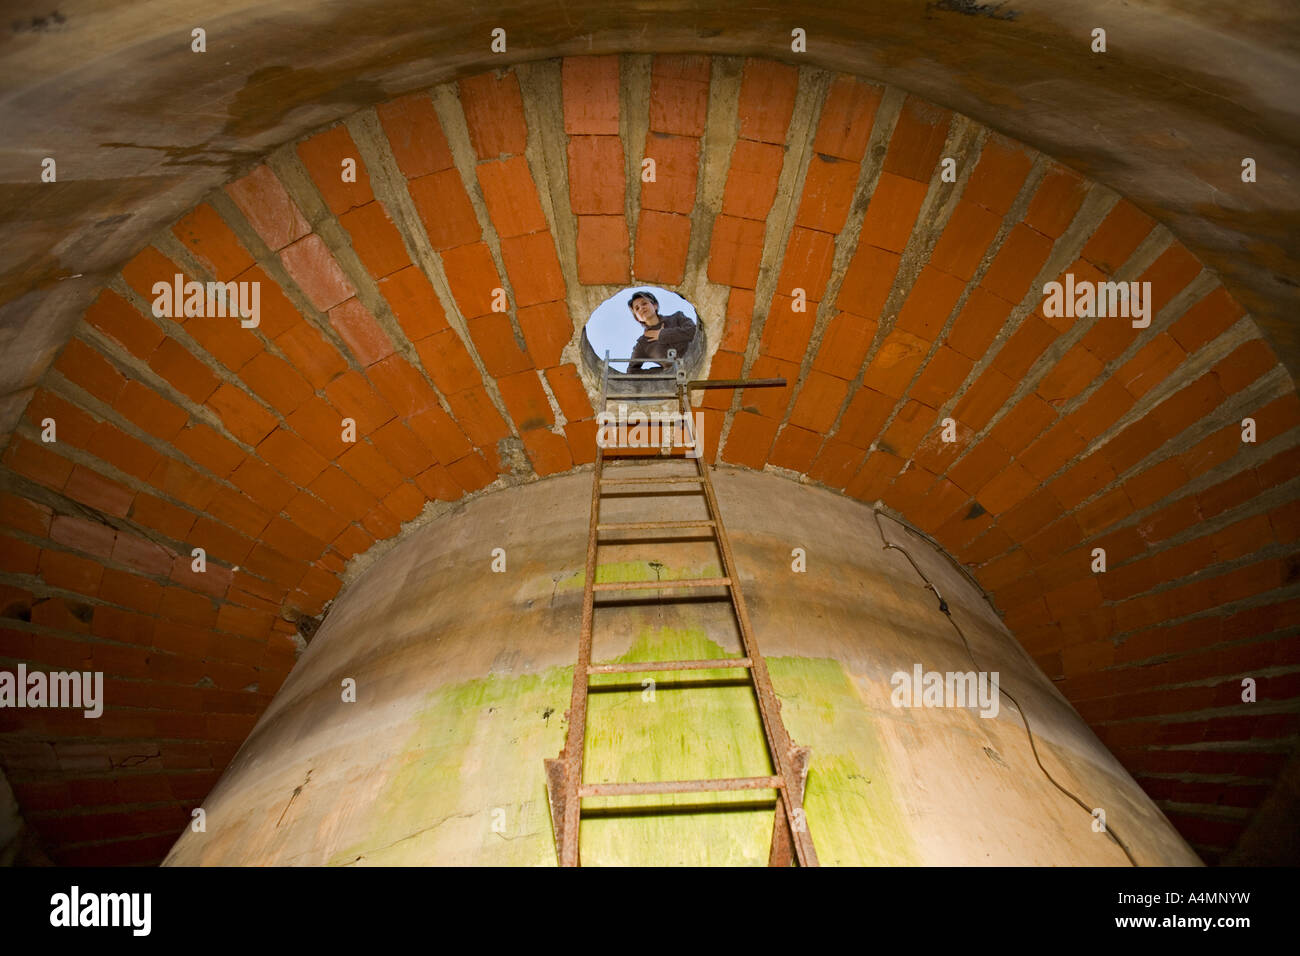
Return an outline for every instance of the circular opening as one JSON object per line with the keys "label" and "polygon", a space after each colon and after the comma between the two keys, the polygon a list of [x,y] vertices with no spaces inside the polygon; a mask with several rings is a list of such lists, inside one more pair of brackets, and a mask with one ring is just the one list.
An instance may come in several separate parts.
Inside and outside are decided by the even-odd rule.
{"label": "circular opening", "polygon": [[[642,379],[645,374],[662,370],[661,358],[665,358],[668,347],[675,347],[688,377],[698,372],[706,352],[703,326],[693,305],[677,293],[652,285],[628,286],[603,302],[593,311],[584,328],[583,355],[587,367],[598,377],[606,354],[610,357],[610,380],[619,380],[619,391],[634,393],[640,391],[662,391],[665,383]],[[628,304],[635,299],[640,318]],[[640,372],[629,369],[629,364],[640,364]],[[659,332],[652,339],[647,330]],[[637,363],[628,363],[629,358],[637,358]]]}

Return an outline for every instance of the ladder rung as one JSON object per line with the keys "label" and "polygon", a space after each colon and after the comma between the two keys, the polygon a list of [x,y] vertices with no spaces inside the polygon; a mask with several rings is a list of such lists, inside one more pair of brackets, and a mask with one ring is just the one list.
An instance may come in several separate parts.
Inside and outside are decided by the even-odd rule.
{"label": "ladder rung", "polygon": [[657,477],[635,478],[607,478],[601,477],[602,484],[621,485],[653,483],[657,484],[668,483],[703,483],[703,478],[697,476],[693,477]]}
{"label": "ladder rung", "polygon": [[704,780],[584,784],[578,787],[579,797],[636,795],[643,794],[669,794],[695,792],[714,792],[755,789],[784,789],[785,784],[780,776],[710,779]]}
{"label": "ladder rung", "polygon": [[592,585],[593,591],[610,591],[691,588],[696,587],[731,586],[731,580],[728,576],[717,578],[684,579],[657,581],[631,582],[616,582],[596,583]]}
{"label": "ladder rung", "polygon": [[669,399],[678,397],[680,393],[674,392],[656,392],[652,393],[618,393],[606,395],[606,402],[618,400],[635,399]]}
{"label": "ladder rung", "polygon": [[737,658],[681,661],[665,661],[634,663],[622,663],[590,665],[587,669],[587,675],[623,673],[635,673],[653,671],[674,671],[704,669],[743,668],[752,668],[752,659],[747,657]]}
{"label": "ladder rung", "polygon": [[692,521],[627,522],[597,524],[597,531],[630,530],[651,530],[713,527],[715,523],[713,520],[696,520]]}

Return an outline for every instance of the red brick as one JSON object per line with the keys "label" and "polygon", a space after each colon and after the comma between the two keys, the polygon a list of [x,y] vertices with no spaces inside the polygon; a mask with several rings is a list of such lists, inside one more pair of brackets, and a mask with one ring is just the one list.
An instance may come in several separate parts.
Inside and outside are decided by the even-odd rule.
{"label": "red brick", "polygon": [[314,389],[322,388],[336,376],[347,369],[348,365],[338,351],[310,324],[301,322],[276,339],[276,344],[285,355],[296,371],[306,379]]}
{"label": "red brick", "polygon": [[930,256],[930,265],[943,271],[967,281],[971,278],[1002,223],[1001,217],[972,202],[960,201],[954,209]]}
{"label": "red brick", "polygon": [[620,80],[618,56],[569,56],[562,61],[561,76],[565,132],[571,134],[599,134],[618,135],[619,129]]}
{"label": "red brick", "polygon": [[323,502],[333,510],[352,520],[358,520],[365,516],[377,503],[375,498],[353,480],[339,468],[333,467],[327,469],[310,484],[309,489]]}
{"label": "red brick", "polygon": [[802,312],[794,311],[795,300],[779,294],[774,297],[771,310],[765,322],[759,348],[763,354],[797,364],[801,362],[806,352],[815,319],[816,304],[805,303],[807,307]]}
{"label": "red brick", "polygon": [[953,417],[977,430],[981,429],[1003,405],[1016,388],[1016,382],[994,368],[988,368],[975,382],[968,387],[952,411]]}
{"label": "red brick", "polygon": [[111,405],[124,386],[126,379],[115,367],[96,350],[75,337],[68,342],[53,365],[56,371],[105,403]]}
{"label": "red brick", "polygon": [[354,371],[349,371],[335,379],[325,390],[326,396],[334,407],[345,417],[355,419],[357,436],[362,437],[397,416],[392,408],[379,396],[362,375]]}
{"label": "red brick", "polygon": [[527,131],[518,79],[512,71],[499,76],[494,71],[459,81],[459,99],[463,108],[471,142],[480,160],[496,158],[503,154],[523,154],[526,145]]}
{"label": "red brick", "polygon": [[863,220],[861,240],[890,251],[901,253],[905,247],[911,234],[927,190],[925,183],[886,172],[882,172],[870,199],[870,203]]}
{"label": "red brick", "polygon": [[710,61],[708,56],[661,54],[655,56],[651,71],[649,127],[652,131],[698,137],[703,134],[708,104]]}
{"label": "red brick", "polygon": [[878,451],[868,455],[862,467],[844,487],[845,494],[863,501],[874,501],[880,499],[904,468],[904,462],[893,455]]}
{"label": "red brick", "polygon": [[1037,188],[1024,217],[1024,223],[1040,233],[1053,239],[1059,238],[1068,226],[1082,203],[1088,189],[1086,181],[1072,171],[1063,167],[1052,165]]}
{"label": "red brick", "polygon": [[[856,190],[860,167],[855,163],[815,153],[811,158],[806,172],[802,194],[796,216],[796,224],[837,235],[846,223]],[[778,164],[775,175],[781,170]]]}
{"label": "red brick", "polygon": [[571,136],[567,146],[571,210],[577,215],[624,215],[626,183],[625,158],[621,139],[616,135]]}
{"label": "red brick", "polygon": [[456,169],[448,169],[408,182],[408,191],[423,223],[430,242],[434,248],[443,251],[480,240],[481,232],[478,220]]}
{"label": "red brick", "polygon": [[971,359],[982,358],[1002,328],[1009,315],[1011,308],[1007,302],[977,287],[971,293],[949,332],[947,341],[959,352]]}
{"label": "red brick", "polygon": [[[722,211],[724,215],[757,220],[765,220],[773,204],[785,155],[784,150],[777,145],[739,140],[734,147],[730,161],[724,194]],[[816,173],[809,172],[815,177],[815,185],[822,174],[820,170]]]}
{"label": "red brick", "polygon": [[[495,297],[494,290],[502,287],[492,256],[485,243],[476,242],[444,252],[442,259],[452,293],[463,317],[470,318],[491,313]],[[516,283],[516,305],[526,304]],[[503,260],[507,258],[505,252],[506,243],[502,243]],[[549,244],[549,234],[544,234],[542,238]]]}
{"label": "red brick", "polygon": [[499,161],[481,163],[475,168],[488,210],[498,235],[503,238],[522,235],[549,228],[537,196],[537,187],[532,177],[527,160],[520,155]]}
{"label": "red brick", "polygon": [[1111,210],[1084,247],[1082,255],[1108,275],[1114,273],[1129,257],[1146,237],[1154,226],[1154,221],[1139,210],[1127,200],[1121,199]]}
{"label": "red brick", "polygon": [[[788,236],[781,272],[778,278],[778,291],[784,295],[793,295],[796,288],[802,288],[808,302],[818,302],[822,299],[831,270],[834,253],[834,240],[826,233],[795,226]],[[816,309],[811,309],[808,314],[813,314]]]}
{"label": "red brick", "polygon": [[774,465],[791,469],[800,472],[806,472],[811,465],[822,443],[822,435],[793,425],[786,425],[780,432],[771,451],[770,462]]}
{"label": "red brick", "polygon": [[909,393],[913,398],[934,408],[941,407],[958,394],[973,365],[972,361],[959,353],[945,346],[940,346],[925,365]]}
{"label": "red brick", "polygon": [[673,285],[682,282],[692,222],[689,217],[650,210],[642,210],[638,224],[634,270],[639,279]]}
{"label": "red brick", "polygon": [[543,428],[535,428],[521,432],[521,437],[530,460],[539,477],[569,470],[573,466],[572,458],[566,439]]}
{"label": "red brick", "polygon": [[403,416],[415,415],[437,404],[437,396],[421,374],[402,355],[394,354],[368,368],[370,380],[389,404]]}
{"label": "red brick", "polygon": [[99,423],[91,440],[86,446],[86,450],[126,473],[142,480],[148,480],[163,459],[162,455],[145,443],[125,434],[109,423]]}
{"label": "red brick", "polygon": [[945,141],[952,114],[910,95],[906,99],[895,126],[883,167],[884,171],[907,177],[922,182],[928,182],[932,177]]}
{"label": "red brick", "polygon": [[57,490],[63,487],[72,471],[73,466],[70,462],[39,444],[35,444],[19,437],[14,436],[5,450],[3,462],[6,466],[16,472]]}
{"label": "red brick", "polygon": [[813,146],[815,152],[859,163],[864,157],[874,123],[875,114],[883,94],[883,89],[848,76],[838,76],[829,90],[821,114]]}
{"label": "red brick", "polygon": [[496,378],[533,368],[529,354],[518,346],[509,318],[504,313],[495,313],[470,320],[467,324],[470,335],[488,373]]}
{"label": "red brick", "polygon": [[903,395],[929,351],[930,343],[902,330],[896,329],[885,338],[863,375],[863,385],[897,398]]}
{"label": "red brick", "polygon": [[564,302],[549,302],[517,310],[517,319],[526,343],[529,357],[538,368],[547,368],[557,365],[561,360],[561,352],[573,337],[574,331],[567,307]]}
{"label": "red brick", "polygon": [[171,441],[188,422],[188,413],[138,382],[133,380],[128,382],[114,405],[115,410],[152,435],[165,441]]}
{"label": "red brick", "polygon": [[288,416],[314,394],[310,384],[290,365],[267,351],[251,359],[240,372],[241,378],[265,401],[283,415]]}
{"label": "red brick", "polygon": [[131,305],[111,290],[104,290],[85,313],[85,321],[121,345],[129,352],[141,359],[147,359],[162,341],[163,333],[153,322],[143,316]]}
{"label": "red brick", "polygon": [[[336,215],[372,201],[373,197],[366,168],[347,128],[341,124],[297,144],[297,152],[309,174],[324,198],[331,212]],[[343,181],[344,161],[352,159],[355,169],[355,182]]]}
{"label": "red brick", "polygon": [[[1151,282],[1151,295],[1148,307],[1153,318],[1193,279],[1202,271],[1201,262],[1176,240],[1138,279],[1142,282]],[[1238,316],[1242,314],[1240,307],[1231,303]],[[1180,342],[1190,353],[1195,348]],[[1176,326],[1170,328],[1170,334],[1174,333]]]}
{"label": "red brick", "polygon": [[1009,211],[1033,164],[1033,159],[1024,146],[994,134],[989,136],[983,148],[978,162],[963,192],[963,200],[975,203],[1003,216]]}
{"label": "red brick", "polygon": [[339,222],[350,234],[352,247],[369,274],[377,279],[410,266],[410,258],[400,233],[382,204],[378,202],[369,202],[340,216]]}
{"label": "red brick", "polygon": [[931,341],[938,338],[966,284],[943,272],[926,266],[921,271],[898,317],[897,327]]}
{"label": "red brick", "polygon": [[431,99],[427,93],[414,93],[377,105],[376,110],[396,161],[403,174],[410,180],[452,167],[453,161],[448,144]]}
{"label": "red brick", "polygon": [[580,465],[593,463],[595,459],[596,443],[596,423],[591,418],[583,421],[565,423],[563,428],[571,456],[575,465]]}
{"label": "red brick", "polygon": [[296,493],[295,487],[280,477],[270,466],[255,458],[250,457],[233,472],[229,480],[270,513],[278,513],[288,501],[292,499]]}
{"label": "red brick", "polygon": [[173,443],[178,450],[219,477],[225,477],[244,459],[244,453],[239,447],[228,441],[207,425],[200,423],[193,423],[178,434]]}
{"label": "red brick", "polygon": [[641,182],[640,208],[676,213],[690,214],[695,205],[696,185],[699,163],[699,139],[687,136],[675,136],[652,132],[647,135],[645,157],[655,160],[655,179],[650,182]]}
{"label": "red brick", "polygon": [[415,343],[415,347],[426,370],[439,390],[445,393],[457,392],[482,382],[482,378],[460,338],[454,330],[448,329]]}
{"label": "red brick", "polygon": [[553,424],[554,420],[547,398],[535,371],[530,370],[500,378],[497,384],[508,412],[521,431]]}
{"label": "red brick", "polygon": [[1079,435],[1090,441],[1109,429],[1134,403],[1133,397],[1117,382],[1112,378],[1106,380],[1068,420],[1070,424]]}
{"label": "red brick", "polygon": [[878,446],[881,450],[906,458],[911,457],[922,439],[934,424],[935,418],[933,409],[918,402],[909,400],[899,408],[893,420],[880,438]]}
{"label": "red brick", "polygon": [[391,339],[361,302],[355,298],[351,298],[329,310],[329,319],[331,324],[361,364],[367,366],[394,353],[394,346]]}
{"label": "red brick", "polygon": [[[6,535],[0,535],[0,570],[13,574],[36,574],[42,550],[37,546]],[[62,554],[62,552],[52,552],[56,554]]]}
{"label": "red brick", "polygon": [[118,563],[126,565],[146,574],[162,577],[169,575],[176,554],[151,541],[146,540],[123,533],[119,533],[116,538],[111,558]]}
{"label": "red brick", "polygon": [[53,511],[48,507],[11,493],[0,492],[0,521],[4,526],[25,532],[34,536],[45,537],[50,530]]}
{"label": "red brick", "polygon": [[295,434],[282,427],[274,431],[258,445],[257,452],[264,460],[295,483],[305,486],[328,466],[328,461]]}
{"label": "red brick", "polygon": [[1009,464],[1010,456],[1006,450],[994,442],[985,440],[975,444],[963,458],[948,471],[948,478],[973,497]]}
{"label": "red brick", "polygon": [[202,203],[173,225],[172,232],[219,281],[227,281],[242,272],[253,264],[253,259],[240,243],[234,233],[210,204]]}
{"label": "red brick", "polygon": [[[1180,362],[1185,352],[1195,351],[1233,325],[1245,313],[1220,286],[1201,299],[1184,313],[1168,330],[1168,335],[1162,334],[1157,341],[1167,342],[1163,349],[1166,365],[1175,353]],[[1134,365],[1142,353],[1128,364]],[[1154,341],[1144,352],[1152,348]]]}
{"label": "red brick", "polygon": [[1168,334],[1161,333],[1149,342],[1127,362],[1116,371],[1113,377],[1135,398],[1140,398],[1170,375],[1186,359],[1186,354]]}
{"label": "red brick", "polygon": [[384,296],[407,337],[412,342],[447,328],[445,312],[428,279],[419,267],[412,265],[386,276],[377,283],[380,292]]}
{"label": "red brick", "polygon": [[520,308],[543,302],[552,302],[564,298],[564,278],[560,270],[559,256],[555,254],[555,244],[549,232],[540,232],[503,240],[500,244],[500,257],[505,265],[515,296],[515,305]]}
{"label": "red brick", "polygon": [[277,425],[275,416],[265,410],[245,392],[229,384],[223,384],[209,399],[208,406],[220,416],[223,422],[232,435],[249,445],[256,445]]}
{"label": "red brick", "polygon": [[869,245],[859,244],[845,272],[836,302],[837,308],[862,316],[874,322],[881,312],[891,289],[898,268],[899,256]]}
{"label": "red brick", "polygon": [[546,371],[547,382],[559,405],[562,413],[568,421],[576,421],[591,417],[593,410],[587,391],[573,365],[567,364],[551,368]]}
{"label": "red brick", "polygon": [[1077,347],[1067,352],[1047,374],[1038,385],[1037,392],[1042,398],[1058,407],[1073,398],[1102,377],[1103,366],[1088,352]]}
{"label": "red brick", "polygon": [[307,562],[315,561],[325,550],[327,545],[317,537],[284,518],[276,517],[271,520],[263,534],[262,540],[276,551],[288,557]]}
{"label": "red brick", "polygon": [[813,367],[847,380],[854,378],[861,369],[863,361],[875,336],[877,326],[874,322],[846,312],[840,312],[826,325]]}
{"label": "red brick", "polygon": [[600,284],[620,284],[627,282],[630,270],[629,251],[630,240],[626,219],[621,216],[578,216],[577,221],[577,261],[579,282],[587,285]]}
{"label": "red brick", "polygon": [[125,516],[128,512],[134,493],[126,487],[79,465],[74,466],[63,490],[67,496],[111,514]]}
{"label": "red brick", "polygon": [[429,468],[434,462],[433,457],[425,444],[416,437],[404,422],[395,420],[373,433],[370,439],[383,458],[406,478],[413,478]]}
{"label": "red brick", "polygon": [[838,440],[862,449],[868,448],[877,438],[881,429],[896,405],[895,399],[868,388],[861,388],[853,394],[841,420],[836,436]]}
{"label": "red brick", "polygon": [[1023,225],[1017,225],[1008,234],[980,284],[984,288],[1009,302],[1019,302],[1030,290],[1031,285],[1051,252],[1052,241]]}
{"label": "red brick", "polygon": [[1039,319],[1031,313],[1025,317],[1021,324],[997,353],[992,366],[1011,378],[1022,378],[1038,358],[1057,338],[1056,330]]}
{"label": "red brick", "polygon": [[232,371],[237,371],[251,358],[264,350],[264,346],[253,330],[243,328],[235,321],[205,321],[191,321],[185,328],[204,350]]}
{"label": "red brick", "polygon": [[180,392],[201,405],[220,384],[220,380],[209,367],[193,356],[187,349],[174,339],[167,337],[149,357],[149,366]]}
{"label": "red brick", "polygon": [[823,434],[827,433],[838,416],[847,397],[848,385],[844,380],[811,369],[800,390],[790,415],[790,424]]}
{"label": "red brick", "polygon": [[473,443],[483,449],[495,449],[497,442],[509,434],[509,429],[499,413],[488,397],[485,389],[480,386],[446,396],[457,423]]}
{"label": "red brick", "polygon": [[140,493],[135,497],[130,514],[131,519],[137,523],[153,528],[174,539],[184,540],[195,522],[195,514],[170,504],[152,495]]}
{"label": "red brick", "polygon": [[[25,417],[38,429],[44,431],[46,419],[52,420],[55,427],[54,439],[85,449],[97,427],[97,423],[87,413],[55,394],[39,388],[25,410]],[[130,383],[138,388],[138,383]]]}
{"label": "red brick", "polygon": [[778,424],[770,419],[742,411],[735,416],[723,452],[723,457],[727,462],[744,465],[754,469],[761,469],[766,461],[776,435]]}
{"label": "red brick", "polygon": [[998,423],[989,433],[989,437],[1000,444],[1003,448],[1017,455],[1031,443],[1056,417],[1054,409],[1035,395],[1028,395],[1019,401]]}
{"label": "red brick", "polygon": [[323,240],[317,235],[311,234],[287,247],[280,253],[281,261],[290,275],[319,311],[326,311],[355,294],[355,289],[342,270]]}
{"label": "red brick", "polygon": [[447,464],[446,468],[449,475],[469,494],[490,484],[496,479],[496,475],[479,454],[471,454]]}
{"label": "red brick", "polygon": [[227,184],[225,189],[253,228],[272,251],[277,251],[311,232],[308,222],[269,167],[263,164],[244,177]]}
{"label": "red brick", "polygon": [[750,58],[745,61],[739,97],[739,134],[741,138],[784,145],[794,107],[798,84],[798,72],[795,67],[765,59]]}
{"label": "red brick", "polygon": [[[176,263],[153,246],[146,246],[122,267],[122,276],[126,283],[152,306],[157,299],[154,290],[155,284],[160,281],[165,282],[169,287],[173,286],[175,276],[183,271]],[[184,322],[182,302],[173,303],[172,313],[178,322]],[[156,318],[160,313],[151,309],[144,314],[153,314]],[[186,274],[184,279],[190,279],[194,277]]]}

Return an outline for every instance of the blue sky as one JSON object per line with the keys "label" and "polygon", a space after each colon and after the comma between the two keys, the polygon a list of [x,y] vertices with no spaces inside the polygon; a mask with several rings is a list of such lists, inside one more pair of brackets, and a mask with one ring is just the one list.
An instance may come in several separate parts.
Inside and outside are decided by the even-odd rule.
{"label": "blue sky", "polygon": [[[627,306],[627,302],[636,290],[648,290],[658,299],[660,315],[668,315],[681,311],[698,323],[699,319],[695,309],[689,302],[677,294],[652,285],[629,286],[604,302],[594,310],[586,325],[585,330],[598,358],[602,360],[607,349],[612,357],[628,358],[641,332],[641,327]],[[626,371],[627,363],[613,362],[610,366],[619,371]]]}

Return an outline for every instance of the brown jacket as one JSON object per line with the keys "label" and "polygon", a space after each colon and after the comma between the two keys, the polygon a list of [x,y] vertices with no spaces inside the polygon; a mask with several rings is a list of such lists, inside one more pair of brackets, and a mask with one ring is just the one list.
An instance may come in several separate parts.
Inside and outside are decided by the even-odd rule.
{"label": "brown jacket", "polygon": [[628,372],[640,371],[644,363],[636,360],[641,359],[651,359],[666,360],[669,349],[676,349],[678,358],[682,358],[693,340],[696,333],[695,323],[681,311],[662,317],[657,340],[650,340],[644,334],[636,341],[631,357],[634,361],[629,363]]}

